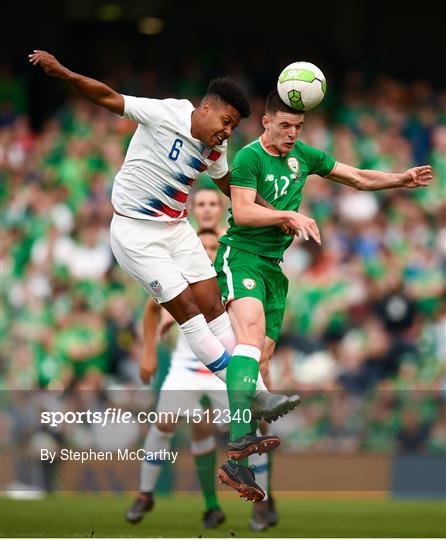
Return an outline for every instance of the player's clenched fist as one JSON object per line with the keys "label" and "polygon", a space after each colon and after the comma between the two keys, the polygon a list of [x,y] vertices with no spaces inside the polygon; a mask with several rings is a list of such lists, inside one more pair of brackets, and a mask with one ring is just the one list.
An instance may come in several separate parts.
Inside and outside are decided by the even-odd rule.
{"label": "player's clenched fist", "polygon": [[59,62],[54,56],[49,53],[45,51],[39,50],[34,50],[34,52],[29,55],[29,61],[34,65],[40,65],[43,69],[47,75],[60,78],[64,78],[68,73],[68,69],[62,66]]}

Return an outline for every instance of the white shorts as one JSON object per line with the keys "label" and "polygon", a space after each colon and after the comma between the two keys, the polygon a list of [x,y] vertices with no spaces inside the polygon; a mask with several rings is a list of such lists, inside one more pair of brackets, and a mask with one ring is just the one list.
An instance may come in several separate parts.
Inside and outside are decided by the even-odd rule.
{"label": "white shorts", "polygon": [[110,229],[110,242],[113,253],[120,266],[137,280],[149,294],[155,297],[160,304],[170,301],[187,288],[188,284],[206,280],[216,276],[214,268],[201,242],[191,224],[186,220],[174,222],[161,222],[150,220],[134,219],[114,214]]}
{"label": "white shorts", "polygon": [[216,376],[212,374],[205,374],[189,370],[187,367],[180,364],[173,363],[170,368],[161,388],[157,408],[157,412],[171,412],[181,418],[187,417],[190,424],[194,422],[194,412],[197,420],[199,412],[203,411],[203,407],[200,401],[205,396],[209,398],[211,403],[210,409],[213,414],[209,415],[210,419],[214,418],[214,423],[229,423],[230,412],[229,411],[229,405],[225,383]]}

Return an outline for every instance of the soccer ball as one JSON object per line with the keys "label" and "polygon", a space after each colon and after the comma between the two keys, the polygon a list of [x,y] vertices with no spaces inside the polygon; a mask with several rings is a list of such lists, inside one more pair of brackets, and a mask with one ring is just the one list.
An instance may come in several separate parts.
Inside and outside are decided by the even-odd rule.
{"label": "soccer ball", "polygon": [[324,75],[318,67],[309,62],[299,61],[290,64],[283,69],[279,76],[277,84],[277,89],[280,97],[286,105],[296,110],[305,111],[313,109],[321,102],[325,95],[326,91],[326,80]]}

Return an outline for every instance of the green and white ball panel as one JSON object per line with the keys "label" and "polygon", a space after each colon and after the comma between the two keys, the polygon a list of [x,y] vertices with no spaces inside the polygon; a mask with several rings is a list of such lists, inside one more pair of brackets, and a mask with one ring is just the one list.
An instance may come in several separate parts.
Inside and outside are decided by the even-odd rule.
{"label": "green and white ball panel", "polygon": [[326,80],[324,75],[318,67],[308,62],[296,62],[287,66],[281,73],[278,80],[277,87],[280,96],[284,103],[294,109],[306,111],[314,108],[321,102],[325,95],[326,89]]}

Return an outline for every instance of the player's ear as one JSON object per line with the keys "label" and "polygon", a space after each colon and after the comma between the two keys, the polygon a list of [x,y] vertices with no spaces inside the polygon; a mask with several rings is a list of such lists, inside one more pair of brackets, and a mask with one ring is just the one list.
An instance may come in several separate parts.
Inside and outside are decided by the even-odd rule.
{"label": "player's ear", "polygon": [[211,106],[211,105],[209,101],[203,101],[201,105],[201,108],[204,113],[208,114],[210,110]]}
{"label": "player's ear", "polygon": [[270,120],[267,115],[264,115],[262,118],[262,124],[264,128],[266,128],[270,121]]}

